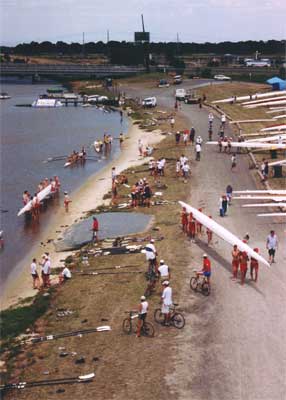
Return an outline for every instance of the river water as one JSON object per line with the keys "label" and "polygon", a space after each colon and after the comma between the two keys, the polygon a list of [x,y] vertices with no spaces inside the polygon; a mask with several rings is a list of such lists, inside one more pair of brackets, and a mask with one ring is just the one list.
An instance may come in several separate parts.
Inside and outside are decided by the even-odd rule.
{"label": "river water", "polygon": [[114,138],[118,137],[120,132],[126,132],[128,125],[127,119],[120,120],[119,112],[106,113],[93,107],[72,106],[49,109],[39,109],[27,107],[16,107],[15,104],[31,104],[40,94],[44,93],[51,84],[11,83],[1,82],[1,92],[8,92],[12,99],[7,100],[1,100],[1,184],[0,199],[1,217],[0,230],[4,231],[5,246],[1,251],[0,258],[1,286],[3,286],[19,261],[23,258],[37,241],[40,233],[45,228],[56,208],[62,206],[62,200],[54,201],[40,217],[39,223],[26,222],[24,216],[17,217],[17,212],[22,206],[22,192],[27,189],[32,195],[36,190],[37,186],[42,179],[58,175],[62,184],[61,188],[70,192],[80,186],[88,177],[101,169],[120,152],[119,141],[114,139],[110,154],[105,157],[99,157],[100,161],[86,161],[84,166],[76,166],[72,168],[63,168],[64,160],[49,162],[44,162],[50,157],[66,155],[74,150],[79,150],[82,145],[86,146],[88,155],[97,156],[91,146],[96,138],[102,138],[104,132],[111,134]]}

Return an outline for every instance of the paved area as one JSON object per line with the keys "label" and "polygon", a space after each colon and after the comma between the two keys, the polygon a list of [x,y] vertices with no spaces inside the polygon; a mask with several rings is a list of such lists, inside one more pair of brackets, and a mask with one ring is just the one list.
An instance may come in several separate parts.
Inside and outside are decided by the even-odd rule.
{"label": "paved area", "polygon": [[[227,216],[221,219],[218,213],[218,202],[220,194],[224,193],[226,186],[230,183],[234,189],[255,189],[255,183],[249,171],[249,159],[247,155],[238,155],[238,166],[236,172],[231,172],[230,167],[231,163],[229,155],[219,154],[217,148],[203,145],[201,162],[192,161],[192,176],[190,187],[192,206],[203,207],[204,211],[236,235],[242,238],[247,231],[250,235],[250,246],[259,247],[261,254],[267,258],[267,252],[265,247],[266,237],[271,229],[275,229],[280,240],[280,247],[277,254],[276,263],[269,269],[261,264],[259,271],[259,281],[255,284],[249,280],[249,274],[244,286],[231,280],[231,246],[215,236],[213,246],[207,247],[205,237],[192,245],[192,258],[185,274],[185,289],[182,294],[180,302],[188,313],[186,326],[175,345],[177,353],[174,372],[167,376],[171,392],[177,393],[180,400],[282,400],[286,399],[286,318],[285,311],[286,289],[286,263],[285,224],[281,218],[258,218],[256,209],[242,209],[240,201],[233,201]],[[199,294],[194,294],[189,287],[189,279],[192,269],[201,265],[201,257],[204,252],[208,253],[212,261],[213,271],[211,297],[205,298]],[[196,128],[196,132],[206,141],[208,137],[208,109],[201,109],[196,105],[182,105],[182,112]],[[146,89],[145,95],[156,95],[159,105],[174,107],[173,87],[162,91],[155,89]],[[220,120],[216,118],[214,124],[214,139],[218,130]],[[184,83],[185,87],[194,86],[203,82],[189,81]]]}

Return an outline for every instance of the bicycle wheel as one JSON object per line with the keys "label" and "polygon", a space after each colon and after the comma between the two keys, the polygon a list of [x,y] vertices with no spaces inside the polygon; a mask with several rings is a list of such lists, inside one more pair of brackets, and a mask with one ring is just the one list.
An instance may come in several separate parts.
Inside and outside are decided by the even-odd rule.
{"label": "bicycle wheel", "polygon": [[155,330],[154,329],[153,325],[149,322],[145,322],[142,327],[141,330],[142,334],[145,336],[150,337],[154,337]]}
{"label": "bicycle wheel", "polygon": [[180,313],[177,313],[177,311],[171,319],[171,322],[172,320],[174,326],[178,329],[182,329],[185,325],[185,320],[184,316]]}
{"label": "bicycle wheel", "polygon": [[209,296],[210,292],[210,287],[208,283],[206,282],[205,281],[202,285],[202,294],[206,296]]}
{"label": "bicycle wheel", "polygon": [[155,310],[154,314],[154,318],[157,323],[162,324],[164,322],[165,318],[164,319],[164,314],[162,313],[160,308],[159,308]]}
{"label": "bicycle wheel", "polygon": [[195,291],[197,290],[198,285],[198,281],[196,277],[192,277],[190,281],[190,288]]}
{"label": "bicycle wheel", "polygon": [[130,318],[125,318],[123,321],[122,326],[123,332],[127,334],[131,334],[132,332],[132,324]]}

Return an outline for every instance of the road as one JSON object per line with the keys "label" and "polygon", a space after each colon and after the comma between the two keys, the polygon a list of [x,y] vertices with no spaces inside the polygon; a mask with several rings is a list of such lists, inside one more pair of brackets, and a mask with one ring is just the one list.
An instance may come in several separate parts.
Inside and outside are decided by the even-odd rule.
{"label": "road", "polygon": [[[213,245],[207,248],[205,238],[192,245],[192,257],[184,277],[185,283],[180,302],[187,314],[187,324],[174,345],[177,355],[173,371],[166,378],[170,385],[170,390],[181,400],[286,400],[286,318],[285,311],[286,289],[286,263],[285,224],[282,219],[259,218],[255,209],[243,209],[238,201],[234,200],[226,217],[222,218],[218,216],[218,199],[229,183],[236,189],[256,189],[255,184],[248,167],[249,160],[247,155],[238,155],[238,171],[230,172],[230,155],[218,153],[217,149],[203,145],[201,162],[192,161],[191,205],[204,207],[204,211],[232,232],[242,238],[247,231],[250,235],[250,246],[259,248],[263,256],[268,257],[265,247],[266,237],[271,229],[275,229],[280,240],[280,247],[277,253],[276,263],[270,269],[260,265],[258,282],[254,284],[248,277],[244,286],[231,280],[231,246],[216,237]],[[192,269],[201,264],[201,257],[204,252],[208,253],[211,259],[213,272],[212,281],[212,293],[208,298],[192,293],[189,288],[189,279]],[[182,105],[182,112],[195,127],[197,132],[207,141],[208,109],[200,110],[197,105]],[[174,100],[171,96],[174,89],[170,88],[160,92],[156,89],[146,89],[145,95],[157,95],[159,105],[173,106]],[[218,129],[219,121],[216,117],[214,125],[214,136]],[[186,82],[187,87],[201,82]]]}

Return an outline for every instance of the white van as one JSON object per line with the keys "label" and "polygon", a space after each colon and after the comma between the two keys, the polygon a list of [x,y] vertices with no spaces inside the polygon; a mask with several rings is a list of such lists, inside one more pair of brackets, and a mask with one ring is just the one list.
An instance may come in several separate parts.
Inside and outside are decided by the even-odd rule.
{"label": "white van", "polygon": [[156,107],[157,103],[156,97],[147,97],[149,98],[145,98],[142,102],[142,105],[147,108]]}
{"label": "white van", "polygon": [[175,94],[176,101],[177,100],[184,101],[186,96],[186,90],[184,89],[176,89]]}

